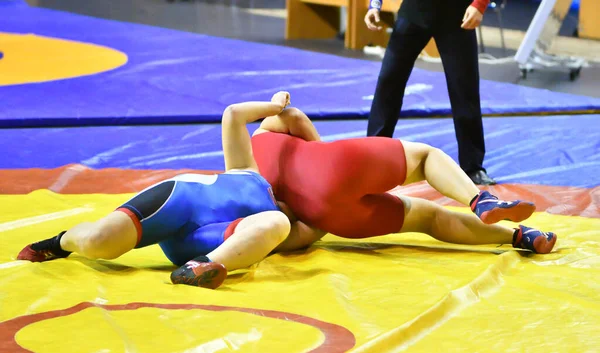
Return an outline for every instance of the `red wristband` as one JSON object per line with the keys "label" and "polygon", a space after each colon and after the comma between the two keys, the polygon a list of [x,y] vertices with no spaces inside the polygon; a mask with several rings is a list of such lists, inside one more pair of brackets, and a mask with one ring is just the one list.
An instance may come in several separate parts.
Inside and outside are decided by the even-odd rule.
{"label": "red wristband", "polygon": [[490,2],[490,0],[473,0],[471,6],[475,7],[477,10],[483,14],[484,14]]}

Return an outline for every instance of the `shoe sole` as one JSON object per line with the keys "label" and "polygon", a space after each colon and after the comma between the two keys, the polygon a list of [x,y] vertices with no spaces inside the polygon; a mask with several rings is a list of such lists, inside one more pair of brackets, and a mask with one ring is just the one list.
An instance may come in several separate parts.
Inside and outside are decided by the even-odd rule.
{"label": "shoe sole", "polygon": [[202,263],[202,265],[193,269],[194,278],[172,274],[171,279],[172,283],[177,284],[183,284],[201,287],[203,288],[214,289],[218,288],[224,281],[227,275],[227,271],[224,265],[217,263],[212,262],[208,263]]}
{"label": "shoe sole", "polygon": [[557,236],[555,233],[553,237],[549,242],[544,236],[540,236],[535,239],[534,238],[533,245],[536,253],[541,254],[547,254],[551,252],[557,240]]}
{"label": "shoe sole", "polygon": [[502,208],[498,207],[493,209],[489,211],[483,212],[480,217],[483,223],[488,224],[494,224],[498,222],[503,220],[507,220],[515,222],[521,222],[527,219],[534,213],[536,209],[535,205],[531,203],[522,202],[510,208]]}
{"label": "shoe sole", "polygon": [[17,256],[17,260],[21,260],[33,262],[42,262],[51,261],[56,259],[63,258],[64,257],[56,257],[58,256],[51,257],[47,257],[40,252],[35,251],[31,248],[31,244],[28,245],[28,246],[21,250],[21,251]]}

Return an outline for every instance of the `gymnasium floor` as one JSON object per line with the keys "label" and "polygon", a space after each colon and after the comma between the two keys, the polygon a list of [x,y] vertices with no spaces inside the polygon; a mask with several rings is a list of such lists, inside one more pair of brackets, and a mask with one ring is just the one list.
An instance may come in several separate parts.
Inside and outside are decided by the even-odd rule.
{"label": "gymnasium floor", "polygon": [[[329,235],[305,251],[274,255],[251,268],[234,272],[217,291],[170,285],[169,274],[174,268],[156,246],[134,251],[114,261],[90,261],[76,255],[63,260],[35,264],[14,260],[24,244],[51,236],[78,223],[99,218],[148,185],[184,171],[202,173],[223,170],[218,121],[221,110],[234,100],[267,99],[278,89],[290,90],[293,103],[310,114],[325,141],[362,136],[379,63],[282,47],[94,18],[28,6],[16,0],[0,4],[6,19],[0,25],[0,98],[0,311],[0,352],[430,352],[436,349],[446,352],[595,352],[599,344],[600,307],[597,278],[600,273],[600,99],[496,81],[482,81],[482,108],[488,117],[484,119],[487,149],[485,167],[501,184],[487,188],[505,199],[523,198],[536,202],[539,210],[525,224],[559,233],[559,239],[553,253],[544,256],[514,251],[510,245],[469,247],[442,243],[419,234],[390,235],[358,242]],[[398,125],[395,137],[429,143],[458,158],[442,73],[416,69],[405,101],[406,115]],[[468,212],[422,183],[391,191],[427,198],[459,211]]]}

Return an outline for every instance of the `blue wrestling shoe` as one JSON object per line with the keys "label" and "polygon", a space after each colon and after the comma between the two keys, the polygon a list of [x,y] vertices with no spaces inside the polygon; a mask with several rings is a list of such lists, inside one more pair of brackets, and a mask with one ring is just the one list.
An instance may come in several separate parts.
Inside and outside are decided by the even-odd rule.
{"label": "blue wrestling shoe", "polygon": [[515,222],[520,222],[530,217],[536,209],[535,205],[530,202],[525,202],[520,200],[512,201],[501,201],[495,196],[486,191],[481,191],[478,196],[471,201],[471,210],[486,224],[493,224],[503,220],[507,220]]}
{"label": "blue wrestling shoe", "polygon": [[517,228],[513,237],[513,247],[523,249],[527,249],[539,254],[545,254],[550,253],[556,243],[557,237],[553,232],[543,232],[535,229],[520,225],[518,229]]}
{"label": "blue wrestling shoe", "polygon": [[210,261],[206,256],[198,256],[172,272],[171,277],[172,284],[183,284],[212,289],[218,288],[224,281],[227,275],[227,271],[224,265]]}

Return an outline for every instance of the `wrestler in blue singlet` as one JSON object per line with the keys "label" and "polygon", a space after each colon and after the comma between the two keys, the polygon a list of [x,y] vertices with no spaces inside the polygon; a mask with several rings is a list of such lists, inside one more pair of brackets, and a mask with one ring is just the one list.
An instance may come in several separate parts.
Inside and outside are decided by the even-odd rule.
{"label": "wrestler in blue singlet", "polygon": [[270,186],[266,180],[258,174],[250,171],[231,171],[216,175],[183,174],[156,184],[146,189],[117,209],[129,214],[138,229],[138,248],[158,243],[165,254],[174,264],[181,265],[197,256],[206,254],[218,247],[230,235],[240,219],[264,211],[279,210]]}

